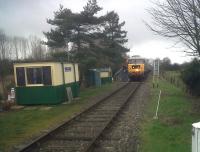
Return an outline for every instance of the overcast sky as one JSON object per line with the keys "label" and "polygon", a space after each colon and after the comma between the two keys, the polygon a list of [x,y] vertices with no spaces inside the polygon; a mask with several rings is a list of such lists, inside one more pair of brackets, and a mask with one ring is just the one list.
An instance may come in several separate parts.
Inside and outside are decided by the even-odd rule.
{"label": "overcast sky", "polygon": [[[150,58],[154,58],[158,57],[162,59],[164,57],[168,57],[174,62],[181,63],[185,61],[189,61],[191,59],[185,56],[185,54],[180,51],[184,49],[179,46],[174,47],[174,41],[165,39],[158,36],[148,30],[143,21],[150,22],[150,17],[146,10],[151,6],[150,0],[98,0],[98,4],[104,9],[100,13],[104,14],[109,11],[114,10],[119,14],[120,20],[126,22],[124,29],[128,31],[128,37],[129,41],[126,46],[131,50],[129,54],[132,55],[140,55],[144,57]],[[44,39],[43,31],[47,31],[52,27],[46,23],[46,18],[53,18],[53,12],[59,9],[59,4],[65,5],[64,7],[68,8],[75,12],[81,11],[83,6],[87,3],[87,0],[0,0],[0,28],[4,30],[7,34],[13,36],[13,35],[29,37],[27,36],[32,35],[36,35]]]}

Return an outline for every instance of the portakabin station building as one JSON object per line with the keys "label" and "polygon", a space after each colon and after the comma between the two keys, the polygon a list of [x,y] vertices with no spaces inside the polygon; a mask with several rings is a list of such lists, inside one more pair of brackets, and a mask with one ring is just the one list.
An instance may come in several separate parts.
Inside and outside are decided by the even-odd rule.
{"label": "portakabin station building", "polygon": [[71,63],[55,62],[33,62],[31,63],[15,63],[14,66],[14,72],[16,87],[16,98],[17,104],[22,105],[48,104],[58,104],[63,102],[67,100],[67,92],[65,88],[70,87],[72,91],[73,97],[78,97],[79,93],[79,73],[78,64]]}

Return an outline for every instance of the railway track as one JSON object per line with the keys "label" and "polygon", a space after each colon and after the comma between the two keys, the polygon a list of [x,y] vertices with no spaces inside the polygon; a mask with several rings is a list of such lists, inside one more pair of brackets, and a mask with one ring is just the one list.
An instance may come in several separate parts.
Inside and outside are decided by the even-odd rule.
{"label": "railway track", "polygon": [[141,83],[127,83],[127,84],[107,97],[83,112],[69,121],[49,133],[23,148],[18,152],[84,152],[91,151],[92,147],[94,146],[96,141],[102,134],[112,123],[115,118],[119,115],[123,108],[128,102],[130,98],[135,92]]}
{"label": "railway track", "polygon": [[112,123],[105,131],[101,133],[101,135],[90,148],[91,149],[87,152],[134,152],[138,151],[139,145],[138,133],[140,129],[139,128],[139,124],[138,126],[141,117],[142,117],[144,105],[146,101],[144,96],[148,95],[147,88],[146,84],[142,84],[137,92],[134,96],[131,97],[130,101],[125,104],[121,111],[118,115],[112,122]]}

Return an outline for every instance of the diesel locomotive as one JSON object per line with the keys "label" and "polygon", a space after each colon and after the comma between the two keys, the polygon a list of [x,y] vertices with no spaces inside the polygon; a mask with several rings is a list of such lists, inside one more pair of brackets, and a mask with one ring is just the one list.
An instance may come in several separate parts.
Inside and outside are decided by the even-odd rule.
{"label": "diesel locomotive", "polygon": [[137,56],[134,56],[130,58],[127,61],[127,66],[128,76],[130,80],[140,80],[144,79],[147,73],[150,72],[151,68],[151,67],[147,59]]}

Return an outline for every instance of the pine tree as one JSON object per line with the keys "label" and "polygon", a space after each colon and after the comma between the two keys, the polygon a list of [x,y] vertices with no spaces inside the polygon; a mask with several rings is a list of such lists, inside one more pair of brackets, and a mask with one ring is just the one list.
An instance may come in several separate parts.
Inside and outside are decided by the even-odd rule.
{"label": "pine tree", "polygon": [[127,37],[127,31],[126,31],[122,29],[125,24],[125,21],[124,21],[120,23],[119,20],[119,16],[116,12],[113,11],[109,12],[103,17],[103,28],[104,26],[103,35],[103,44],[105,47],[104,55],[105,53],[108,57],[113,69],[116,70],[119,68],[124,61],[123,55],[124,56],[130,50],[123,46],[129,40],[125,37]]}
{"label": "pine tree", "polygon": [[[73,61],[80,63],[80,68],[83,72],[91,68],[96,68],[106,66],[110,66],[116,68],[123,62],[122,56],[129,50],[123,46],[127,41],[126,36],[127,32],[122,29],[126,22],[119,23],[119,15],[113,11],[110,12],[103,16],[97,16],[98,12],[102,10],[98,5],[96,0],[88,0],[87,4],[83,7],[83,11],[79,13],[74,13],[69,9],[65,8],[61,5],[59,10],[54,13],[54,18],[46,21],[55,27],[48,32],[44,33],[47,38],[47,42],[46,43],[49,47],[54,48],[67,47],[69,42],[73,43],[73,48],[70,52],[72,58],[73,56]],[[52,56],[57,57],[62,54],[62,57],[64,57],[63,53],[58,53],[58,55],[54,55]]]}
{"label": "pine tree", "polygon": [[108,13],[104,16],[104,22],[103,27],[104,25],[104,30],[103,32],[106,38],[106,42],[112,46],[115,45],[122,45],[128,41],[126,38],[127,34],[127,31],[123,30],[122,31],[122,27],[125,25],[125,21],[124,21],[120,23],[119,22],[119,15],[113,11],[112,11]]}

